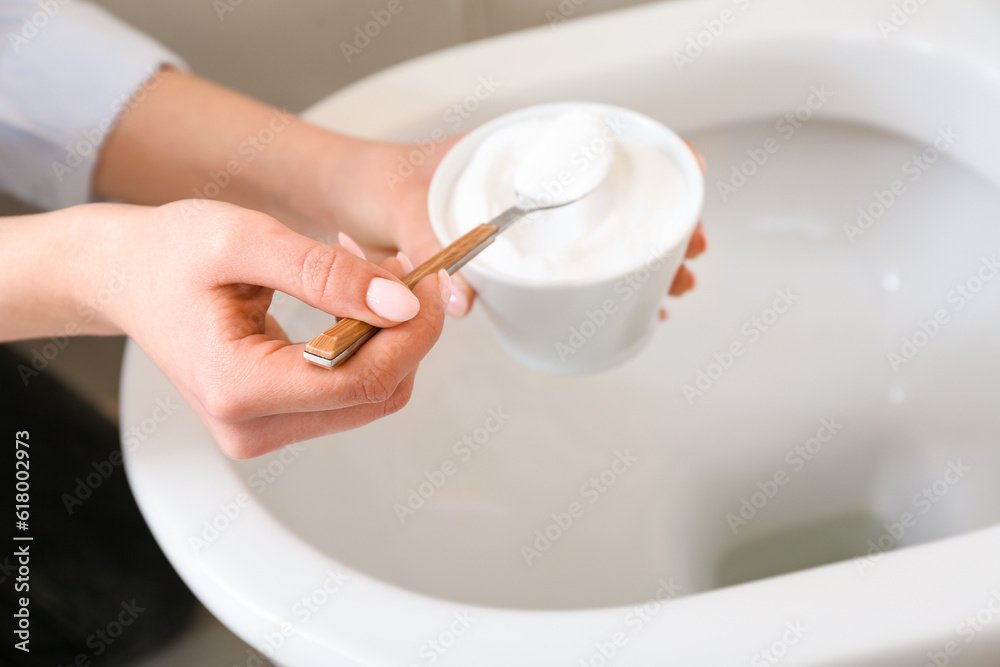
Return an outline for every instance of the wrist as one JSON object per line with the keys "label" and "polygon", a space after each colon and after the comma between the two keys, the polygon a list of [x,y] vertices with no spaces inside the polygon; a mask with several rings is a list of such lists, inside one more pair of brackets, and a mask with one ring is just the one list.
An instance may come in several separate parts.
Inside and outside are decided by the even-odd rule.
{"label": "wrist", "polygon": [[72,259],[66,263],[66,273],[61,279],[68,287],[68,295],[72,310],[71,322],[75,324],[83,335],[113,335],[128,334],[128,303],[136,290],[139,277],[133,259],[145,253],[138,239],[133,238],[132,231],[143,226],[143,220],[136,219],[148,215],[149,207],[118,204],[88,204],[65,210],[70,216],[65,233],[66,248]]}
{"label": "wrist", "polygon": [[394,145],[335,134],[294,118],[286,131],[274,141],[273,149],[262,153],[262,159],[248,176],[252,189],[268,194],[268,207],[262,209],[296,231],[326,243],[336,243],[337,232],[344,232],[368,248],[392,248],[397,244],[392,224],[393,199],[384,184],[383,172],[392,156]]}
{"label": "wrist", "polygon": [[3,283],[18,286],[0,295],[0,305],[6,314],[0,329],[0,339],[5,340],[50,336],[57,338],[80,335],[117,335],[124,331],[113,316],[113,304],[128,290],[131,274],[124,264],[107,261],[108,257],[124,257],[126,253],[114,251],[116,234],[111,233],[119,205],[89,204],[36,215],[4,219],[2,265]]}

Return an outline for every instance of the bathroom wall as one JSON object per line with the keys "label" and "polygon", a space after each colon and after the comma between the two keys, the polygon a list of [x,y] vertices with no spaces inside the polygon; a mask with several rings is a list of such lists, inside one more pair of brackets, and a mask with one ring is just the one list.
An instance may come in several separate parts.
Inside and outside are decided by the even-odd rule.
{"label": "bathroom wall", "polygon": [[[401,61],[464,42],[517,29],[546,24],[563,16],[572,18],[639,3],[644,0],[301,0],[297,2],[254,0],[96,0],[124,20],[150,34],[184,57],[198,73],[272,103],[297,112],[345,85]],[[364,34],[365,24],[381,17],[386,25],[370,26],[371,38]],[[390,4],[399,10],[395,15],[387,12]]]}

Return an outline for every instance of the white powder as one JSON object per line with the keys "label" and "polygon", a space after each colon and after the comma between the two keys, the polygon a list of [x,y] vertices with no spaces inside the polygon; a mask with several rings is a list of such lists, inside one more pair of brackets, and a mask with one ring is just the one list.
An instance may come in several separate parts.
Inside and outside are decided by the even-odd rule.
{"label": "white powder", "polygon": [[452,188],[447,225],[455,238],[517,204],[527,198],[543,203],[574,200],[578,194],[594,189],[580,200],[556,209],[535,212],[500,235],[494,243],[473,260],[477,265],[503,275],[552,283],[578,282],[631,271],[663,250],[662,243],[678,225],[686,224],[679,216],[688,195],[679,167],[660,152],[615,135],[599,115],[579,109],[548,120],[528,120],[504,126],[483,141]]}
{"label": "white powder", "polygon": [[540,135],[529,151],[517,159],[513,183],[515,191],[529,202],[540,208],[562,205],[577,200],[591,192],[605,180],[614,162],[615,134],[600,115],[579,109],[561,115],[543,125]]}

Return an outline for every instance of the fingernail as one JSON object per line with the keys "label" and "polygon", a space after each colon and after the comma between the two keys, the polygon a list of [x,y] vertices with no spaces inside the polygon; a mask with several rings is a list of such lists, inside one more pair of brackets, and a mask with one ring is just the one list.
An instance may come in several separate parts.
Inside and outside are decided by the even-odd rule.
{"label": "fingernail", "polygon": [[399,250],[396,257],[400,262],[407,273],[414,271],[414,266],[411,260],[406,254]]}
{"label": "fingernail", "polygon": [[468,314],[469,306],[468,298],[464,291],[454,285],[446,307],[446,313],[453,317],[463,317]]}
{"label": "fingernail", "polygon": [[439,287],[441,299],[446,303],[448,303],[454,289],[450,276],[445,269],[441,269],[438,273],[439,281]]}
{"label": "fingernail", "polygon": [[376,314],[388,320],[396,322],[403,322],[413,318],[418,313],[420,305],[419,301],[413,293],[403,285],[380,277],[372,278],[367,291],[366,301],[369,308]]}
{"label": "fingernail", "polygon": [[353,239],[343,232],[338,232],[338,243],[352,254],[362,259],[366,259],[365,255],[360,247]]}

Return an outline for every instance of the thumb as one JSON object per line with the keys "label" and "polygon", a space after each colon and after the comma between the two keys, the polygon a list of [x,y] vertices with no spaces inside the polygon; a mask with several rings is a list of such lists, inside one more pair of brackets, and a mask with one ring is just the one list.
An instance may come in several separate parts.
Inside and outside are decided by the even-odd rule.
{"label": "thumb", "polygon": [[340,317],[348,317],[384,328],[412,319],[419,311],[420,303],[416,296],[389,271],[356,256],[342,246],[321,244],[291,230],[272,218],[262,214],[256,224],[244,226],[240,232],[241,240],[219,268],[219,279],[224,283],[247,283],[280,290],[316,308]]}

